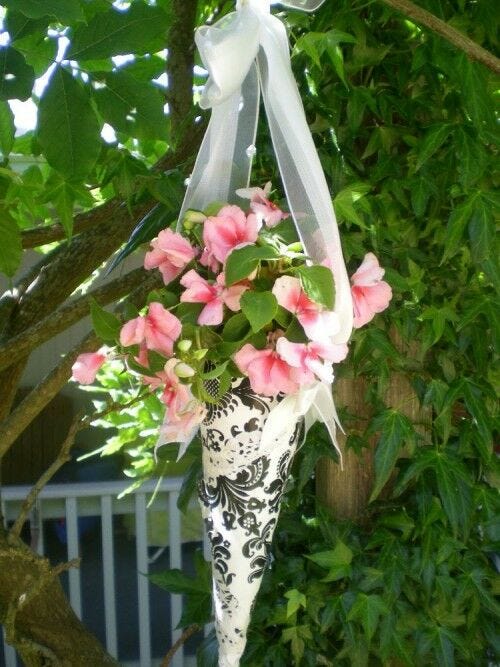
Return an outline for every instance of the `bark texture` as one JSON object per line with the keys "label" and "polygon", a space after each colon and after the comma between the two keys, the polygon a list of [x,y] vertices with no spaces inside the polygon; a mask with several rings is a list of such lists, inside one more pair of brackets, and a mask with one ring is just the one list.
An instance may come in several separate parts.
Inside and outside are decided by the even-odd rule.
{"label": "bark texture", "polygon": [[[374,454],[376,443],[376,437],[371,437],[360,455],[346,447],[346,438],[342,433],[338,433],[338,439],[344,453],[344,471],[331,459],[322,459],[316,470],[316,479],[317,495],[320,502],[331,510],[336,518],[363,522],[374,483]],[[345,430],[354,434],[363,434],[372,415],[369,404],[365,399],[368,388],[368,381],[364,378],[341,378],[334,386],[335,401],[339,408],[346,408],[355,418]],[[407,375],[395,372],[391,376],[385,395],[386,405],[403,413],[416,425],[417,430],[423,433],[430,428],[431,410],[420,405],[418,398],[409,381]],[[406,357],[410,359],[416,354],[416,345],[405,345],[398,333],[394,332],[391,337],[396,348]],[[386,494],[390,491],[391,479],[381,494]],[[400,456],[406,455],[403,449]]]}
{"label": "bark texture", "polygon": [[63,667],[104,667],[118,664],[105,650],[96,638],[89,634],[86,629],[70,607],[58,577],[62,568],[52,567],[48,560],[35,555],[20,541],[9,541],[3,533],[0,537],[0,620],[5,628],[8,642],[15,646],[24,664],[28,667],[54,666]]}

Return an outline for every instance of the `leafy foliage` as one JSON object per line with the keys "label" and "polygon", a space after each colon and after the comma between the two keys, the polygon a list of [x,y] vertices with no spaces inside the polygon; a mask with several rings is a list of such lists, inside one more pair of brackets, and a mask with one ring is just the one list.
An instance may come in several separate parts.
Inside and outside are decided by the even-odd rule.
{"label": "leafy foliage", "polygon": [[[393,307],[370,328],[357,332],[348,360],[337,373],[364,377],[367,388],[363,397],[371,415],[364,426],[354,425],[348,412],[342,416],[350,447],[362,452],[371,438],[375,443],[375,483],[367,513],[359,523],[339,522],[317,507],[311,478],[317,459],[330,451],[324,434],[316,427],[298,458],[276,535],[273,563],[259,594],[245,662],[246,667],[303,665],[483,665],[498,660],[498,579],[494,565],[499,538],[496,458],[494,452],[497,412],[500,274],[493,216],[498,205],[493,94],[498,85],[492,74],[440,38],[380,3],[327,2],[314,16],[291,11],[284,15],[294,48],[292,60],[307,115],[334,200],[347,262],[372,247],[381,260],[394,293]],[[167,0],[150,3],[136,0],[120,11],[99,0],[2,0],[6,10],[0,69],[9,74],[0,85],[0,270],[12,277],[22,258],[21,231],[62,221],[69,237],[72,208],[88,210],[116,195],[129,205],[153,196],[161,206],[144,223],[125,252],[132,251],[176,218],[184,174],[153,174],[149,168],[175,140],[161,120],[165,95],[163,38],[170,21]],[[160,472],[152,453],[162,412],[154,395],[108,417],[100,425],[113,429],[103,454],[127,449],[135,481]],[[497,3],[424,0],[418,3],[493,52],[496,47]],[[34,80],[52,68],[63,33],[70,42],[41,97],[37,131],[15,137],[9,100],[30,98]],[[406,379],[432,420],[418,425],[405,416],[406,395],[389,405],[386,390],[394,373]],[[253,181],[259,183],[277,171],[266,127],[260,124]],[[133,397],[118,373],[100,376],[113,400],[128,403]],[[248,335],[250,318],[235,316],[219,344],[228,346]],[[200,648],[199,665],[216,665],[213,637]],[[182,495],[183,506],[196,481],[196,465],[191,466]],[[198,23],[210,16],[216,3],[199,2]],[[13,168],[12,154],[32,162],[21,174]],[[100,135],[106,122],[117,137],[105,142]],[[233,267],[250,273],[259,257]],[[69,104],[57,108],[56,86]],[[175,469],[163,450],[167,471]],[[185,615],[183,624],[201,617]]]}

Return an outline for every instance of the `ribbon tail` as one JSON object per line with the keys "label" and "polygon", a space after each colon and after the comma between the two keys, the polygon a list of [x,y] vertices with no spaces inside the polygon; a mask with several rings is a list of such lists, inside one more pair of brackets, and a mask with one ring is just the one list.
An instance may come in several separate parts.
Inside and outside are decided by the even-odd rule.
{"label": "ribbon tail", "polygon": [[275,16],[267,16],[264,21],[264,26],[261,32],[261,50],[258,56],[258,61],[265,107],[274,148],[288,202],[299,234],[310,257],[318,263],[328,259],[334,276],[336,293],[334,309],[340,320],[340,331],[331,338],[336,343],[346,343],[352,331],[353,309],[349,281],[343,257],[338,229],[330,195],[322,167],[308,127],[302,103],[291,68],[288,43],[284,25]]}
{"label": "ribbon tail", "polygon": [[313,385],[303,389],[296,394],[287,396],[270,411],[262,431],[259,452],[263,454],[288,430],[291,423],[297,424],[304,417],[304,440],[310,427],[317,421],[322,421],[327,428],[331,441],[339,456],[341,468],[343,471],[343,454],[336,435],[337,425],[343,433],[331,391],[331,386],[319,381]]}
{"label": "ribbon tail", "polygon": [[344,433],[343,429],[340,423],[331,390],[331,386],[325,384],[320,381],[317,386],[317,390],[309,411],[306,417],[306,428],[309,421],[309,426],[318,421],[322,421],[325,425],[328,431],[331,441],[339,456],[340,465],[342,471],[344,469],[343,460],[343,453],[338,441],[336,433],[337,427]]}

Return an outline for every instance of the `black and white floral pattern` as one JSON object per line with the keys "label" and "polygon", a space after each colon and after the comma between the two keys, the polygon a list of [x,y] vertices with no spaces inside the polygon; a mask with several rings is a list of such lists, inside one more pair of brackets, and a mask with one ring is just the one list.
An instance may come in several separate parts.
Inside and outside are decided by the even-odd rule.
{"label": "black and white floral pattern", "polygon": [[209,405],[207,415],[200,431],[203,444],[203,477],[198,491],[212,552],[216,627],[219,644],[219,667],[237,667],[246,644],[246,634],[253,602],[260,586],[262,576],[269,561],[270,547],[277,520],[282,495],[299,436],[300,427],[291,416],[288,432],[265,451],[260,451],[260,437],[269,412],[281,399],[254,395],[247,379],[235,380],[232,387],[216,405]]}

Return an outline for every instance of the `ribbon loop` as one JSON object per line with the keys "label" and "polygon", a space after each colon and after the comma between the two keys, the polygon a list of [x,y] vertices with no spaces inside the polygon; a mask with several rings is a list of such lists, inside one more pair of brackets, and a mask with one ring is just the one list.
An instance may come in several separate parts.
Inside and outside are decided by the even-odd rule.
{"label": "ribbon loop", "polygon": [[[212,109],[212,116],[194,168],[181,211],[180,221],[188,208],[202,209],[213,200],[237,203],[235,190],[248,187],[257,125],[260,88],[262,92],[271,136],[290,210],[300,238],[308,255],[317,263],[326,261],[332,269],[336,292],[334,309],[340,321],[340,329],[331,339],[336,343],[346,343],[351,334],[353,314],[350,286],[343,258],[338,229],[326,180],[312,139],[291,67],[288,41],[285,26],[277,17],[270,15],[270,0],[237,0],[237,10],[223,18],[213,26],[200,28],[196,35],[196,42],[209,76],[201,98],[200,107]],[[284,0],[285,6],[312,11],[320,6],[324,0]]]}

